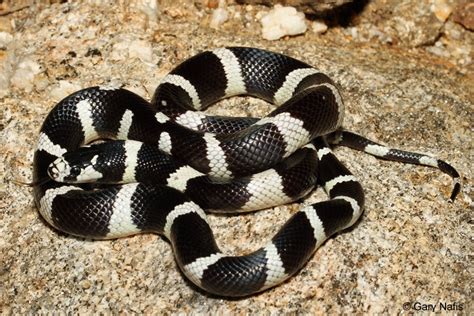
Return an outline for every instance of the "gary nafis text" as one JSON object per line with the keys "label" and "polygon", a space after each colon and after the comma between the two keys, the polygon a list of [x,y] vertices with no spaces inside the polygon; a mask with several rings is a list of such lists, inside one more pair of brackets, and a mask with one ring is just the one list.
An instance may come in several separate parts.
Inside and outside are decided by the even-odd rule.
{"label": "gary nafis text", "polygon": [[454,302],[450,303],[442,302],[430,304],[431,303],[413,302],[407,302],[403,304],[403,309],[406,311],[410,310],[419,311],[429,311],[433,312],[442,311],[462,311],[464,307],[464,303]]}

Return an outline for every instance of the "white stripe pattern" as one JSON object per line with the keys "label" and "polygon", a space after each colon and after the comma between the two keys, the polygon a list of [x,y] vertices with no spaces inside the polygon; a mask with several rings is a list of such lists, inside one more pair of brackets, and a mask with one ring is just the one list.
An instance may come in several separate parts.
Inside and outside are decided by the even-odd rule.
{"label": "white stripe pattern", "polygon": [[267,275],[265,283],[262,289],[267,288],[279,283],[290,276],[285,273],[285,269],[283,263],[276,247],[273,243],[269,243],[264,249],[265,253],[265,258],[267,259],[266,268],[266,273]]}
{"label": "white stripe pattern", "polygon": [[135,141],[126,141],[124,145],[125,157],[125,169],[122,178],[122,182],[130,182],[136,180],[136,169],[138,161],[138,153],[142,145],[142,143]]}
{"label": "white stripe pattern", "polygon": [[161,82],[160,85],[166,83],[172,84],[181,88],[186,91],[189,96],[191,99],[193,104],[192,104],[194,108],[199,110],[201,107],[201,102],[198,94],[195,88],[191,83],[190,81],[179,75],[172,74],[168,74],[170,75],[165,76]]}
{"label": "white stripe pattern", "polygon": [[193,202],[185,202],[185,203],[178,205],[167,215],[164,228],[164,236],[171,240],[170,238],[171,234],[171,229],[174,222],[178,217],[190,213],[195,213],[199,215],[205,222],[207,222],[205,213],[203,211],[198,205]]}
{"label": "white stripe pattern", "polygon": [[262,119],[255,123],[257,125],[262,125],[270,123],[276,126],[278,130],[284,138],[286,144],[284,158],[288,157],[291,154],[297,149],[301,147],[310,141],[310,135],[308,131],[303,127],[303,121],[293,117],[288,112],[284,112],[272,117],[267,117]]}
{"label": "white stripe pattern", "polygon": [[137,227],[133,221],[132,208],[132,197],[136,190],[138,183],[129,184],[123,185],[117,194],[114,202],[112,208],[112,213],[109,221],[108,228],[108,233],[105,238],[114,238],[140,233],[141,229]]}
{"label": "white stripe pattern", "polygon": [[324,188],[327,194],[330,194],[331,190],[338,184],[346,182],[352,182],[350,181],[357,182],[357,178],[352,175],[342,175],[344,176],[339,176],[329,181],[324,184]]}
{"label": "white stripe pattern", "polygon": [[186,165],[181,167],[173,173],[168,176],[167,181],[167,185],[176,189],[182,192],[186,191],[187,183],[190,179],[205,175],[191,167]]}
{"label": "white stripe pattern", "polygon": [[389,153],[390,149],[390,148],[381,145],[369,144],[364,148],[364,152],[368,153],[375,156],[380,156],[378,157],[384,156]]}
{"label": "white stripe pattern", "polygon": [[184,266],[183,270],[187,277],[194,283],[199,286],[201,283],[204,271],[210,266],[215,263],[220,259],[225,256],[221,253],[212,254],[207,257],[198,258],[193,262]]}
{"label": "white stripe pattern", "polygon": [[220,142],[216,139],[214,134],[209,133],[205,133],[203,137],[206,142],[206,156],[210,163],[209,164],[210,169],[209,175],[219,177],[223,177],[230,178],[232,175],[231,171],[228,170],[228,165],[226,161],[226,157],[224,152],[221,146],[220,147]]}
{"label": "white stripe pattern", "polygon": [[130,128],[132,124],[133,118],[133,113],[132,111],[127,109],[124,113],[120,122],[120,126],[117,135],[117,139],[127,139]]}
{"label": "white stripe pattern", "polygon": [[44,151],[52,155],[57,157],[61,156],[67,152],[67,150],[63,148],[59,145],[52,142],[48,136],[48,135],[43,132],[41,132],[39,136],[39,138],[37,146],[37,151]]}
{"label": "white stripe pattern", "polygon": [[93,112],[92,105],[89,100],[85,99],[80,101],[76,105],[76,111],[82,126],[82,128],[84,135],[84,143],[88,143],[94,139],[98,136],[95,129],[91,115]]}
{"label": "white stripe pattern", "polygon": [[224,69],[227,81],[227,86],[225,92],[225,96],[231,96],[244,93],[246,92],[246,88],[241,71],[241,67],[239,61],[235,55],[233,54],[231,50],[224,48],[220,48],[211,52],[219,58]]}
{"label": "white stripe pattern", "polygon": [[286,102],[292,97],[295,90],[298,85],[305,78],[313,74],[318,73],[317,69],[311,68],[303,68],[297,69],[292,71],[286,75],[285,80],[281,87],[277,91],[274,96],[274,101],[276,105],[280,105]]}
{"label": "white stripe pattern", "polygon": [[288,203],[291,202],[291,198],[285,194],[282,182],[283,180],[281,176],[273,169],[268,169],[258,174],[258,176],[253,176],[246,187],[246,189],[251,195],[249,199],[241,209],[246,211],[255,210],[263,208],[267,208]]}
{"label": "white stripe pattern", "polygon": [[170,134],[166,132],[162,132],[160,135],[159,139],[158,144],[159,149],[168,154],[171,154],[172,145],[171,138]]}
{"label": "white stripe pattern", "polygon": [[306,206],[300,211],[304,213],[305,213],[306,216],[313,230],[314,236],[316,240],[316,244],[315,249],[317,248],[326,240],[327,236],[326,236],[323,224],[321,220],[318,216],[314,207],[312,206]]}
{"label": "white stripe pattern", "polygon": [[177,117],[176,116],[175,122],[178,124],[194,130],[198,130],[198,126],[202,125],[203,123],[203,119],[207,116],[199,112],[187,111]]}
{"label": "white stripe pattern", "polygon": [[317,155],[319,160],[322,160],[323,157],[328,154],[330,154],[333,152],[327,147],[323,147],[325,148],[322,148],[317,151]]}
{"label": "white stripe pattern", "polygon": [[434,167],[439,168],[438,164],[438,160],[435,158],[428,156],[424,156],[419,159],[420,164],[421,164]]}
{"label": "white stripe pattern", "polygon": [[344,229],[349,227],[353,225],[357,220],[360,216],[362,212],[360,207],[356,200],[350,197],[346,196],[338,196],[333,199],[335,200],[339,199],[344,200],[350,203],[353,211],[352,218],[350,222],[344,228]]}
{"label": "white stripe pattern", "polygon": [[50,225],[59,229],[61,228],[55,226],[52,216],[52,205],[54,200],[56,196],[64,194],[72,190],[82,190],[81,188],[73,186],[60,186],[62,187],[47,189],[40,201],[40,212],[42,216]]}

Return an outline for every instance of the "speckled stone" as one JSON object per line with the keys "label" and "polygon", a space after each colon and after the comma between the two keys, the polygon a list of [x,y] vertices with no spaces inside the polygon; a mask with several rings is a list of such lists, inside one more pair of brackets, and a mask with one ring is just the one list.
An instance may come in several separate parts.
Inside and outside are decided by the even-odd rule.
{"label": "speckled stone", "polygon": [[[189,6],[163,8],[156,20],[133,4],[112,6],[91,0],[88,4],[71,3],[57,4],[38,10],[33,6],[0,18],[0,29],[15,37],[0,53],[0,73],[8,68],[8,77],[16,72],[21,60],[29,60],[41,66],[27,87],[8,80],[0,99],[0,128],[2,160],[0,164],[0,312],[7,314],[30,314],[51,312],[92,313],[220,313],[254,314],[258,313],[357,314],[402,314],[404,302],[431,304],[448,303],[463,304],[461,314],[472,314],[472,199],[474,86],[472,74],[462,72],[457,64],[421,49],[408,49],[376,43],[355,43],[339,29],[330,29],[323,36],[309,33],[302,36],[270,43],[261,39],[246,8],[232,7],[229,12],[240,12],[216,30],[207,27],[208,12]],[[433,154],[452,163],[463,176],[464,186],[458,200],[452,204],[447,201],[452,185],[449,177],[433,169],[383,161],[345,148],[336,148],[336,154],[361,181],[366,193],[366,212],[354,227],[328,240],[294,278],[273,289],[248,298],[229,300],[209,296],[185,280],[177,268],[170,245],[164,238],[149,234],[109,241],[93,241],[71,237],[51,229],[41,218],[34,205],[31,188],[8,180],[31,181],[32,159],[39,128],[48,112],[70,90],[100,84],[122,84],[146,98],[150,97],[161,78],[180,62],[202,50],[229,45],[257,46],[284,53],[308,62],[328,74],[339,84],[346,103],[346,128],[392,146]],[[240,216],[208,216],[218,243],[227,252],[242,254],[261,247],[300,206],[296,203]],[[273,106],[250,98],[231,98],[212,108],[211,112],[226,115],[265,115]],[[319,188],[302,204],[327,199]],[[146,54],[124,48],[123,43],[134,43],[147,48]]]}

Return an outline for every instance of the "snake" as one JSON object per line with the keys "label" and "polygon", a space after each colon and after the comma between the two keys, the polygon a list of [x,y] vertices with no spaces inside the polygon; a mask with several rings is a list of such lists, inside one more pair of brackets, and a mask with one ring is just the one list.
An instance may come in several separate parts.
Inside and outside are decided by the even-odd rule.
{"label": "snake", "polygon": [[[451,176],[454,181],[451,200],[460,192],[460,176],[452,166],[442,160],[426,155],[387,147],[343,128],[344,105],[339,88],[328,76],[308,64],[283,54],[252,47],[225,47],[202,52],[184,61],[163,78],[150,102],[125,88],[104,85],[85,88],[66,97],[54,106],[45,119],[41,128],[33,161],[34,199],[40,214],[55,229],[76,236],[95,239],[112,239],[142,233],[160,234],[170,242],[177,265],[189,280],[207,293],[224,297],[249,296],[280,284],[301,269],[325,240],[357,222],[364,210],[364,191],[359,181],[337,158],[331,148],[335,146],[346,146],[384,159],[434,167]],[[256,251],[242,255],[225,254],[219,248],[206,218],[206,212],[247,212],[303,200],[316,186],[321,186],[330,199],[306,205],[294,213],[268,242]],[[275,109],[263,118],[214,116],[207,114],[206,108],[222,99],[240,95],[255,97],[275,105]]]}

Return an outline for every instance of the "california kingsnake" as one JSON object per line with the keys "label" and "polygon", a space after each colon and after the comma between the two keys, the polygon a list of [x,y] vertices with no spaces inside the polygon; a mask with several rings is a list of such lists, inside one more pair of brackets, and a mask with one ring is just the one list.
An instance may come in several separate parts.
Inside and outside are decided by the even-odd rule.
{"label": "california kingsnake", "polygon": [[[354,148],[387,159],[436,167],[452,176],[455,184],[451,199],[460,191],[459,176],[454,168],[442,161],[428,156],[388,148],[341,129],[344,108],[339,91],[330,79],[307,64],[283,55],[255,48],[231,47],[204,52],[185,61],[164,78],[156,91],[151,104],[130,91],[103,87],[86,88],[67,97],[56,105],[43,123],[34,160],[35,201],[44,219],[57,229],[74,235],[100,239],[113,238],[144,232],[154,232],[165,235],[171,242],[178,265],[191,281],[208,292],[223,296],[243,296],[258,292],[278,284],[298,271],[318,247],[331,235],[354,224],[361,215],[365,203],[361,185],[330,151],[327,142]],[[217,245],[202,209],[233,210],[254,210],[294,201],[306,195],[317,184],[322,184],[330,199],[303,208],[292,216],[267,245],[249,255],[229,256],[222,254]],[[242,94],[254,96],[280,106],[263,119],[208,116],[198,111],[223,98]],[[78,148],[97,139],[138,140],[146,144],[130,141],[114,141]],[[101,183],[75,184],[94,180]],[[139,183],[124,183],[131,180]]]}

